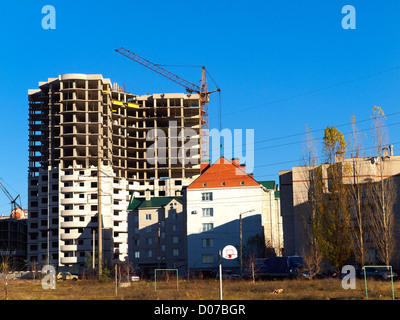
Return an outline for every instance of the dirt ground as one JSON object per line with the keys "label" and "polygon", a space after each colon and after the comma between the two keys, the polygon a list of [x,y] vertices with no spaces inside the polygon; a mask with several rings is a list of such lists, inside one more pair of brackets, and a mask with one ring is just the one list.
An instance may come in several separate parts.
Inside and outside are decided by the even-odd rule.
{"label": "dirt ground", "polygon": [[[6,287],[4,279],[0,279],[0,299],[15,300],[219,300],[219,281],[214,279],[192,280],[181,280],[171,279],[167,281],[158,281],[156,288],[154,281],[143,281],[133,282],[127,287],[118,286],[117,290],[113,281],[100,282],[96,280],[80,280],[76,281],[66,280],[57,281],[54,289],[43,289],[41,280],[8,280]],[[247,280],[223,280],[223,300],[366,300],[365,284],[363,279],[357,279],[356,289],[343,289],[340,279],[327,279],[303,280],[281,280],[259,281],[254,282]],[[368,280],[368,300],[393,300],[391,282]],[[396,300],[400,295],[400,282],[394,282],[394,295]]]}

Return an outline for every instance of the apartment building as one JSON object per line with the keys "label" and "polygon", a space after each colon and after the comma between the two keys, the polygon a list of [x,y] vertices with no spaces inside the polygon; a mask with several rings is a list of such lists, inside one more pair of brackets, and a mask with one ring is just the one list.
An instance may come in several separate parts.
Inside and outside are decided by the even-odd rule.
{"label": "apartment building", "polygon": [[[279,195],[273,182],[257,182],[251,173],[246,173],[246,167],[240,163],[236,158],[231,161],[222,157],[213,164],[203,162],[202,174],[186,188],[187,214],[187,232],[188,266],[191,271],[217,271],[218,266],[219,252],[227,245],[232,245],[236,247],[239,253],[239,259],[229,260],[223,260],[224,267],[240,272],[240,250],[242,246],[244,256],[249,254],[247,240],[252,236],[261,236],[263,242],[274,247],[275,252],[279,255],[282,245],[282,235],[280,213],[277,206],[279,202]],[[239,240],[242,232],[242,241]]]}
{"label": "apartment building", "polygon": [[[86,254],[92,252],[94,234],[96,249],[98,245],[98,213],[101,208],[103,256],[107,259],[124,261],[128,256],[128,241],[127,208],[131,195],[141,197],[148,188],[152,196],[173,196],[184,184],[188,184],[200,174],[200,155],[202,111],[198,94],[157,94],[140,96],[126,92],[119,86],[101,75],[73,74],[64,74],[39,83],[39,89],[28,90],[29,110],[29,128],[28,209],[30,213],[28,227],[28,265],[34,261],[40,265],[51,263],[61,267],[65,266],[83,268]],[[191,154],[187,153],[187,139],[191,139]]]}
{"label": "apartment building", "polygon": [[[279,172],[281,206],[284,240],[284,255],[302,255],[305,246],[307,242],[305,238],[304,227],[301,216],[307,209],[307,204],[310,200],[310,174],[317,166],[297,166],[289,170],[284,170]],[[337,155],[335,165],[340,165],[342,169],[341,178],[344,184],[351,185],[358,184],[361,191],[364,185],[373,184],[389,178],[393,179],[394,183],[398,191],[400,186],[400,156],[393,155],[393,146],[389,146],[389,148],[385,148],[382,156],[375,157],[345,158]],[[367,251],[366,261],[375,262],[377,258],[376,249],[372,241],[366,241]],[[322,179],[326,187],[326,192],[329,192],[329,183],[328,164],[321,165]],[[365,193],[361,192],[362,198],[362,210],[367,209],[364,207],[370,205]],[[394,209],[396,221],[400,218],[398,214],[400,201],[396,200]],[[354,214],[351,210],[351,218],[354,224],[356,223]],[[368,234],[365,234],[366,239],[369,239]],[[397,191],[397,199],[400,195]]]}
{"label": "apartment building", "polygon": [[186,272],[187,259],[186,248],[186,215],[184,209],[183,196],[169,197],[150,197],[150,190],[146,190],[146,197],[136,198],[132,197],[128,208],[129,234],[129,260],[135,268],[135,270],[139,270],[145,276],[153,275],[154,269],[161,268],[176,269],[180,270],[179,273]]}
{"label": "apartment building", "polygon": [[10,264],[10,268],[13,270],[23,270],[26,266],[25,262],[27,257],[27,217],[26,210],[17,209],[16,215],[13,211],[10,216],[0,216],[0,263],[7,259],[6,263]]}

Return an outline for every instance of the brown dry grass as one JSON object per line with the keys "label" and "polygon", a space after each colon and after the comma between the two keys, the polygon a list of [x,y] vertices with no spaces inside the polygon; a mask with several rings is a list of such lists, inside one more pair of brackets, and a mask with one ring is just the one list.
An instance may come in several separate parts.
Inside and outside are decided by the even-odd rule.
{"label": "brown dry grass", "polygon": [[[101,282],[88,280],[70,281],[57,281],[55,290],[46,290],[42,288],[40,280],[9,280],[8,295],[8,300],[219,300],[219,281],[212,279],[207,280],[193,280],[189,281],[179,280],[179,290],[176,290],[176,281],[158,282],[156,292],[153,281],[146,281],[134,282],[131,287],[123,288],[119,287],[116,296],[115,292],[115,286],[113,282]],[[305,280],[290,280],[258,281],[254,283],[250,281],[237,281],[223,280],[223,300],[318,300],[341,299],[365,299],[365,291],[364,280],[357,280],[356,289],[343,290],[340,279],[320,279],[311,281]],[[368,293],[369,299],[392,299],[391,286],[390,282],[368,280]],[[0,283],[0,299],[5,299],[3,279]],[[400,282],[394,282],[395,297],[400,291]],[[283,289],[281,293],[276,294],[272,293],[277,289]]]}

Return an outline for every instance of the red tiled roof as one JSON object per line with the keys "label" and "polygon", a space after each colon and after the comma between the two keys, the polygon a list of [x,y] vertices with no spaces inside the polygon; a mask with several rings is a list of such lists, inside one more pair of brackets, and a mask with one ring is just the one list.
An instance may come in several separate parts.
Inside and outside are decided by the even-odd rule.
{"label": "red tiled roof", "polygon": [[258,182],[254,180],[252,176],[251,176],[245,172],[245,166],[241,166],[237,160],[232,160],[232,162],[223,157],[222,157],[210,166],[203,171],[201,175],[188,186],[187,189],[196,189],[219,188],[240,187],[257,186],[261,186]]}

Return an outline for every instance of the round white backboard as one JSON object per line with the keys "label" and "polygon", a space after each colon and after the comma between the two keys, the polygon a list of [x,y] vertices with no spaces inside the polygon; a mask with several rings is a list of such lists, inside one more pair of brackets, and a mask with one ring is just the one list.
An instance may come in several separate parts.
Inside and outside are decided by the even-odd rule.
{"label": "round white backboard", "polygon": [[238,254],[237,255],[237,250],[234,246],[230,245],[226,245],[228,246],[225,246],[222,252],[222,257],[226,259],[233,259],[237,258]]}

